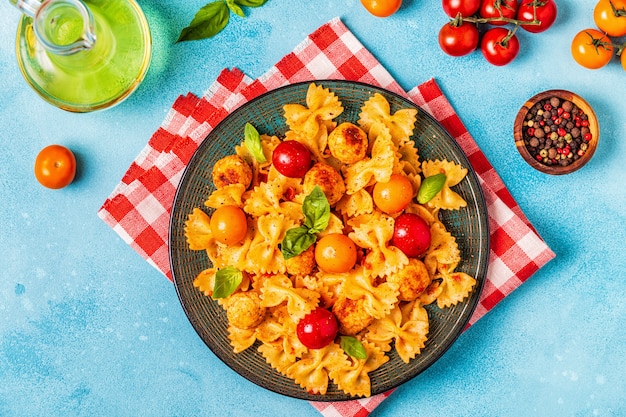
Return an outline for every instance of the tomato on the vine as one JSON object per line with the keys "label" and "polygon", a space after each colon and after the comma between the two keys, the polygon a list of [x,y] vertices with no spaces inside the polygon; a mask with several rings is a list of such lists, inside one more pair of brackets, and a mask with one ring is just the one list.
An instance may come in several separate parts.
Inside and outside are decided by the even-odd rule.
{"label": "tomato on the vine", "polygon": [[71,150],[64,146],[55,144],[47,146],[40,151],[36,158],[34,168],[34,173],[36,178],[43,186],[53,189],[59,189],[68,185],[74,180],[76,171],[76,160],[74,155]]}
{"label": "tomato on the vine", "polygon": [[621,59],[620,57],[622,67],[626,72],[626,52],[622,52],[621,55]]}
{"label": "tomato on the vine", "polygon": [[379,17],[386,17],[390,16],[399,10],[402,4],[402,0],[360,0],[365,9],[373,15]]}
{"label": "tomato on the vine", "polygon": [[319,268],[326,272],[333,273],[341,273],[348,272],[356,264],[357,256],[357,250],[356,245],[348,236],[341,233],[332,233],[320,238],[316,245],[314,254],[316,262]]}
{"label": "tomato on the vine", "polygon": [[594,9],[594,21],[598,28],[609,36],[614,37],[626,36],[626,0],[599,0]]}
{"label": "tomato on the vine", "polygon": [[614,49],[609,38],[604,34],[598,30],[594,29],[585,29],[576,34],[572,41],[571,48],[571,52],[574,59],[579,65],[589,69],[598,69],[605,66],[612,58]]}
{"label": "tomato on the vine", "polygon": [[469,17],[475,14],[478,10],[481,4],[481,0],[442,0],[442,7],[444,11],[449,17],[454,18],[459,14],[464,17]]}
{"label": "tomato on the vine", "polygon": [[216,209],[210,219],[210,226],[213,236],[217,241],[226,245],[233,245],[242,241],[245,237],[247,233],[247,219],[243,210],[235,205],[225,205]]}
{"label": "tomato on the vine", "polygon": [[536,17],[539,22],[538,24],[522,24],[519,26],[531,33],[540,33],[550,28],[555,21],[557,16],[557,7],[554,0],[522,0],[517,12],[517,18],[518,20],[530,22],[534,20],[536,7]]}
{"label": "tomato on the vine", "polygon": [[519,52],[520,48],[520,44],[518,38],[507,29],[501,27],[497,27],[489,30],[484,34],[481,43],[481,51],[486,60],[490,63],[497,66],[503,66],[513,61]]}
{"label": "tomato on the vine", "polygon": [[440,30],[438,38],[440,48],[447,54],[453,56],[463,56],[475,51],[479,43],[479,32],[477,26],[472,23],[463,21],[460,25],[457,26],[453,23],[446,23]]}
{"label": "tomato on the vine", "polygon": [[[510,19],[515,19],[518,7],[518,0],[482,0],[479,11],[479,15],[484,18],[498,18],[502,17]],[[507,24],[507,21],[491,21],[490,24],[498,26]]]}

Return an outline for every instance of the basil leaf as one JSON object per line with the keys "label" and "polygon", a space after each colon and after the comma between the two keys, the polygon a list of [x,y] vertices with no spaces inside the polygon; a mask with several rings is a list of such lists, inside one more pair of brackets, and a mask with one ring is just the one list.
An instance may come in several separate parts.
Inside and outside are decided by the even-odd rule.
{"label": "basil leaf", "polygon": [[304,200],[302,209],[305,216],[305,226],[310,229],[310,233],[319,233],[323,231],[327,228],[330,218],[330,206],[324,193],[319,186],[316,185],[312,191]]}
{"label": "basil leaf", "polygon": [[226,0],[226,3],[229,9],[234,13],[241,17],[245,17],[245,13],[244,13],[242,8],[237,4],[236,4],[235,0]]}
{"label": "basil leaf", "polygon": [[243,279],[243,274],[241,271],[234,267],[229,266],[217,271],[215,278],[215,281],[212,298],[214,299],[225,298],[232,294],[239,286]]}
{"label": "basil leaf", "polygon": [[281,245],[281,251],[285,260],[287,260],[296,256],[308,249],[316,240],[316,235],[310,233],[309,229],[305,226],[300,226],[287,230],[287,231]]}
{"label": "basil leaf", "polygon": [[189,25],[182,30],[176,43],[184,41],[197,40],[213,37],[224,29],[228,23],[230,18],[230,14],[229,7],[221,0],[217,0],[204,6],[198,11]]}
{"label": "basil leaf", "polygon": [[349,355],[357,359],[366,359],[367,355],[366,351],[363,345],[359,340],[354,337],[350,336],[340,336],[340,345],[343,350]]}
{"label": "basil leaf", "polygon": [[446,181],[446,174],[439,173],[425,178],[421,185],[417,195],[417,199],[418,203],[422,204],[426,203],[436,196],[442,189]]}
{"label": "basil leaf", "polygon": [[259,7],[265,4],[268,0],[234,0],[234,4],[235,3],[242,6],[249,7]]}
{"label": "basil leaf", "polygon": [[254,157],[259,163],[265,163],[267,160],[263,152],[263,150],[260,136],[256,128],[250,123],[246,123],[244,131],[245,141],[245,145],[248,150]]}

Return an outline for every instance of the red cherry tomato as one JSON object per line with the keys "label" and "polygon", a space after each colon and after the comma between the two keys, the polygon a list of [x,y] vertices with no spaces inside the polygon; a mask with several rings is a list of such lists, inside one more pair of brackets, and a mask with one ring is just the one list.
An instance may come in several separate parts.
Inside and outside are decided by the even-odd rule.
{"label": "red cherry tomato", "polygon": [[539,33],[548,29],[555,22],[557,15],[557,7],[554,0],[522,0],[517,12],[517,19],[524,21],[534,21],[534,6],[536,3],[536,15],[537,19],[540,23],[536,25],[534,24],[522,24],[519,26],[531,33]]}
{"label": "red cherry tomato", "polygon": [[393,236],[390,243],[400,249],[407,257],[418,257],[424,254],[429,247],[431,242],[431,235],[429,225],[419,215],[411,213],[403,213],[395,219],[394,230]]}
{"label": "red cherry tomato", "polygon": [[[479,12],[480,16],[484,18],[498,18],[502,17],[511,19],[515,19],[518,7],[518,0],[482,0]],[[491,21],[490,24],[498,26],[507,24],[507,21]]]}
{"label": "red cherry tomato", "polygon": [[601,32],[595,29],[585,29],[576,34],[572,41],[571,48],[571,52],[574,59],[579,65],[589,69],[598,69],[603,67],[609,63],[613,56],[614,49],[609,38]]}
{"label": "red cherry tomato", "polygon": [[273,151],[272,160],[273,165],[282,175],[293,178],[300,178],[304,176],[309,169],[311,164],[311,152],[302,144],[293,140],[289,140],[280,143]]}
{"label": "red cherry tomato", "polygon": [[444,11],[449,17],[454,18],[460,13],[464,17],[469,17],[475,14],[478,10],[480,6],[481,0],[442,0],[442,7]]}
{"label": "red cherry tomato", "polygon": [[59,189],[68,185],[73,181],[76,171],[76,160],[74,155],[70,149],[60,145],[49,145],[41,150],[37,156],[35,161],[34,170],[35,177],[43,186],[53,189]]}
{"label": "red cherry tomato", "polygon": [[489,30],[484,34],[481,43],[481,51],[486,60],[493,65],[500,66],[506,65],[515,59],[520,49],[519,41],[515,35],[509,37],[509,30],[505,28],[497,27]]}
{"label": "red cherry tomato", "polygon": [[463,56],[472,52],[477,48],[479,41],[479,32],[477,27],[475,24],[468,22],[463,22],[458,27],[451,23],[446,23],[440,30],[438,39],[440,47],[446,54],[453,56]]}
{"label": "red cherry tomato", "polygon": [[390,16],[399,10],[403,0],[361,0],[362,5],[373,15],[379,17],[386,17]]}
{"label": "red cherry tomato", "polygon": [[296,333],[298,338],[303,345],[310,349],[319,349],[324,347],[331,343],[336,337],[338,330],[338,323],[336,318],[331,311],[318,307],[302,318],[298,323],[296,329]]}

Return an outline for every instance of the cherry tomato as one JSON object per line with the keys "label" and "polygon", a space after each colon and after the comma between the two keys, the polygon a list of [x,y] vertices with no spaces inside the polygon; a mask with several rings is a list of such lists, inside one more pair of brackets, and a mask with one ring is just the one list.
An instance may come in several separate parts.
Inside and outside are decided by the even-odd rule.
{"label": "cherry tomato", "polygon": [[477,26],[469,22],[462,22],[458,27],[451,23],[446,23],[440,30],[438,39],[440,47],[446,54],[453,56],[463,56],[472,52],[477,48],[479,41],[479,32]]}
{"label": "cherry tomato", "polygon": [[501,27],[497,27],[489,30],[484,34],[481,43],[481,51],[486,60],[493,65],[500,66],[506,65],[515,59],[520,49],[519,41],[515,35],[509,37],[509,30]]}
{"label": "cherry tomato", "polygon": [[68,185],[74,180],[76,171],[76,160],[74,155],[71,150],[63,146],[54,144],[47,146],[40,151],[35,160],[34,171],[35,176],[39,183],[48,188],[55,189],[59,189]]}
{"label": "cherry tomato", "polygon": [[274,150],[272,157],[272,162],[274,166],[282,175],[293,178],[300,178],[304,176],[309,169],[311,164],[311,152],[302,144],[294,140],[282,141]]}
{"label": "cherry tomato", "polygon": [[392,174],[389,181],[384,183],[380,182],[374,186],[372,194],[374,202],[380,210],[388,214],[398,213],[404,209],[410,202],[413,196],[413,189],[412,184],[406,176],[399,174]]}
{"label": "cherry tomato", "polygon": [[331,311],[318,307],[302,318],[298,323],[296,329],[296,333],[298,338],[303,345],[310,349],[319,349],[324,347],[331,343],[336,337],[338,330],[338,323],[336,318]]}
{"label": "cherry tomato", "polygon": [[540,23],[536,25],[534,24],[523,24],[519,26],[531,33],[539,33],[544,31],[551,27],[557,16],[557,7],[554,0],[522,0],[517,12],[517,19],[524,21],[534,21],[534,6],[536,3],[536,15],[537,19]]}
{"label": "cherry tomato", "polygon": [[612,37],[620,37],[626,35],[626,0],[600,0],[596,5],[594,9],[594,22],[601,31]]}
{"label": "cherry tomato", "polygon": [[442,0],[442,7],[444,11],[449,17],[454,18],[460,13],[462,17],[469,17],[473,15],[478,11],[480,6],[481,0]]}
{"label": "cherry tomato", "polygon": [[239,207],[232,205],[226,205],[216,209],[210,219],[210,227],[214,238],[219,242],[228,245],[233,245],[242,241],[245,237],[247,233],[247,220],[244,211]]}
{"label": "cherry tomato", "polygon": [[[484,18],[498,18],[503,17],[511,19],[515,19],[518,6],[518,0],[482,0],[479,12],[480,16]],[[507,21],[491,21],[489,24],[499,26],[507,24]]]}
{"label": "cherry tomato", "polygon": [[355,265],[357,258],[357,253],[356,244],[346,235],[339,233],[331,233],[321,238],[317,243],[315,249],[315,259],[319,268],[326,272],[335,273],[341,273],[348,272]]}
{"label": "cherry tomato", "polygon": [[[601,32],[595,29],[585,29],[576,34],[572,41],[571,48],[571,52],[574,59],[579,65],[589,69],[598,69],[605,66],[612,58],[614,50],[608,37]],[[603,42],[608,44],[603,46]]]}
{"label": "cherry tomato", "polygon": [[620,57],[622,67],[626,72],[626,52],[623,51],[621,54],[621,59]]}
{"label": "cherry tomato", "polygon": [[393,236],[390,243],[400,249],[407,257],[418,257],[424,254],[429,247],[431,242],[431,235],[429,225],[419,215],[411,213],[404,213],[395,218],[394,231]]}
{"label": "cherry tomato", "polygon": [[402,4],[402,0],[361,0],[361,3],[366,9],[369,12],[373,15],[379,17],[386,17],[390,16],[399,10]]}

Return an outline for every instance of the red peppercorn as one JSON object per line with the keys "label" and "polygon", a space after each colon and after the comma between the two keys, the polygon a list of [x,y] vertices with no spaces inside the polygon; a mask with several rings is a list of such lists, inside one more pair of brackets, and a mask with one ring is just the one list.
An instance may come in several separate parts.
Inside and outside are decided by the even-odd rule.
{"label": "red peppercorn", "polygon": [[584,136],[583,134],[583,139],[588,142],[592,139],[592,134],[588,132]]}
{"label": "red peppercorn", "polygon": [[563,118],[566,119],[570,119],[571,115],[569,112],[564,112],[562,115]]}
{"label": "red peppercorn", "polygon": [[544,158],[540,155],[538,153],[535,157],[540,163],[543,159]]}
{"label": "red peppercorn", "polygon": [[530,136],[534,136],[535,129],[532,127],[531,127],[527,129],[527,134]]}
{"label": "red peppercorn", "polygon": [[584,127],[588,127],[589,123],[588,120],[581,120],[581,126]]}
{"label": "red peppercorn", "polygon": [[562,107],[560,107],[557,109],[557,113],[560,117],[563,114],[564,110]]}
{"label": "red peppercorn", "polygon": [[560,137],[564,137],[567,133],[565,129],[560,127],[557,129],[557,133]]}
{"label": "red peppercorn", "polygon": [[545,111],[551,111],[553,107],[552,106],[550,103],[548,103],[544,104],[544,107],[543,107]]}

